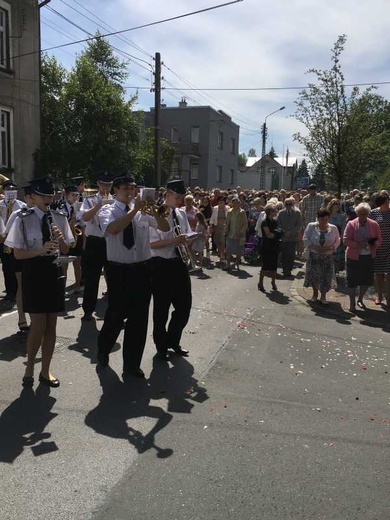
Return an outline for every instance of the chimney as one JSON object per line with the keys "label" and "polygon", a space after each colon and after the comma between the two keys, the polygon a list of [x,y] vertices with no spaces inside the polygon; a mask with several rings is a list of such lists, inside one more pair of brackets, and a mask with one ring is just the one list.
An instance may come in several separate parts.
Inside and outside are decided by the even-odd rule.
{"label": "chimney", "polygon": [[179,103],[179,107],[182,108],[183,108],[187,107],[187,103],[186,98],[183,97]]}

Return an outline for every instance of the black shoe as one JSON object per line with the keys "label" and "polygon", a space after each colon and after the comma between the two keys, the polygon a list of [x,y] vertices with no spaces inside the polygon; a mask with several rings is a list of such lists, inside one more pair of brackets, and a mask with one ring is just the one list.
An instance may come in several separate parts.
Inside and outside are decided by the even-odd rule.
{"label": "black shoe", "polygon": [[157,349],[156,357],[160,358],[160,359],[165,361],[170,359],[166,349]]}
{"label": "black shoe", "polygon": [[262,283],[258,283],[257,286],[258,290],[264,293],[266,292],[264,287]]}
{"label": "black shoe", "polygon": [[56,378],[52,380],[46,378],[40,374],[39,377],[39,382],[44,385],[50,387],[56,388],[60,386],[60,382],[59,379]]}
{"label": "black shoe", "polygon": [[123,377],[125,378],[129,376],[132,376],[136,378],[141,378],[139,379],[145,378],[145,375],[141,368],[137,368],[133,369],[129,369],[125,368],[123,372]]}
{"label": "black shoe", "polygon": [[175,353],[181,356],[185,357],[189,355],[189,351],[185,349],[184,349],[180,346],[176,347],[172,347]]}
{"label": "black shoe", "polygon": [[34,382],[34,377],[30,376],[24,376],[22,380],[22,386],[25,388],[30,388],[33,386]]}
{"label": "black shoe", "polygon": [[82,316],[81,320],[84,321],[92,321],[93,319],[92,313],[86,313]]}
{"label": "black shoe", "polygon": [[109,367],[109,355],[105,353],[101,352],[98,352],[97,358],[98,360],[98,364],[100,367],[101,368],[106,368],[108,365]]}

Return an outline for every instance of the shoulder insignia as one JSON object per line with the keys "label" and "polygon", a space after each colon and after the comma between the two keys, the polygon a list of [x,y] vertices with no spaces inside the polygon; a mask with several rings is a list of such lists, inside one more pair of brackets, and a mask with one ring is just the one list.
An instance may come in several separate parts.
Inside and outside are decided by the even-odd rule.
{"label": "shoulder insignia", "polygon": [[31,208],[26,208],[28,207],[21,209],[19,215],[23,218],[32,215],[34,212],[35,211]]}

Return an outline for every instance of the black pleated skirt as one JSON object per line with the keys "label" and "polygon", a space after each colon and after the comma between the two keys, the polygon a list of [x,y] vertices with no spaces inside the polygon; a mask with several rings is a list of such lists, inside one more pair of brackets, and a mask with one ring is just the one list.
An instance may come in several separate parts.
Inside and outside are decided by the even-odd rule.
{"label": "black pleated skirt", "polygon": [[25,312],[30,313],[58,313],[65,310],[65,278],[60,278],[62,275],[62,268],[53,264],[54,257],[38,257],[33,259],[23,260],[22,279],[22,284],[23,306]]}

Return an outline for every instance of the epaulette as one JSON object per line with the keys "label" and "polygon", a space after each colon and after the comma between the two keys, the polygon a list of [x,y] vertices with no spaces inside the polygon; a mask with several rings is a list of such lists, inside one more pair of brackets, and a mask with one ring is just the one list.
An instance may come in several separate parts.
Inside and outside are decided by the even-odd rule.
{"label": "epaulette", "polygon": [[21,218],[23,218],[32,215],[34,212],[35,211],[31,208],[27,208],[27,207],[25,208],[21,208],[20,212],[19,214]]}

